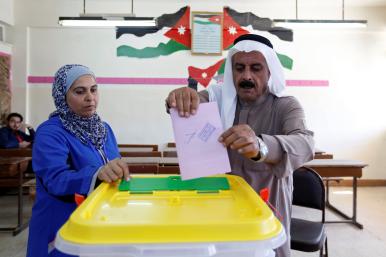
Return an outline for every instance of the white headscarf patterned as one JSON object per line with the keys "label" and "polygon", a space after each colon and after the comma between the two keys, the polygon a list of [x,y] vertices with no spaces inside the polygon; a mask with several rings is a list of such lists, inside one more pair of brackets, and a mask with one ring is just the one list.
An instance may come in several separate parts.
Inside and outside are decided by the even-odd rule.
{"label": "white headscarf patterned", "polygon": [[237,43],[229,50],[224,71],[224,80],[222,84],[211,85],[207,90],[209,94],[209,101],[217,101],[224,129],[228,129],[233,125],[237,101],[237,94],[233,80],[232,65],[232,58],[235,53],[240,52],[246,52],[257,51],[262,53],[266,60],[270,73],[270,77],[268,81],[268,87],[270,92],[280,98],[285,88],[285,83],[284,72],[280,62],[274,50],[265,44],[252,40],[242,40]]}
{"label": "white headscarf patterned", "polygon": [[[66,101],[66,93],[70,86],[67,80],[72,80],[71,84],[78,78],[83,75],[91,75],[95,78],[94,74],[88,67],[77,64],[72,64],[68,65],[65,65],[56,72],[53,84],[52,94],[56,108],[56,111],[50,114],[50,117],[58,115],[65,129],[74,135],[83,143],[87,145],[89,142],[99,149],[102,148],[106,140],[106,129],[99,116],[95,113],[90,117],[82,117],[74,113],[69,107]],[[76,74],[76,78],[74,80],[74,74]]]}

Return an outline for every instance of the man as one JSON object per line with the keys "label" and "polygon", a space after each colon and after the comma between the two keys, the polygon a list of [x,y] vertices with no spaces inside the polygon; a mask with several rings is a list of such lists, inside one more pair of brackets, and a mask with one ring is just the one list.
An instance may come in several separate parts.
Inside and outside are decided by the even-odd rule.
{"label": "man", "polygon": [[283,97],[282,93],[285,87],[284,74],[279,60],[270,41],[262,36],[249,34],[240,37],[235,40],[233,48],[229,50],[224,73],[224,81],[222,85],[214,85],[205,90],[198,93],[191,89],[186,87],[173,90],[166,100],[167,105],[177,109],[181,116],[188,117],[196,112],[199,102],[217,101],[225,131],[218,140],[228,149],[233,174],[241,176],[258,192],[264,188],[268,188],[270,192],[269,200],[280,215],[287,235],[287,242],[275,251],[278,257],[290,256],[290,240],[289,231],[291,212],[293,184],[292,179],[292,172],[313,158],[314,146],[313,133],[306,129],[304,112],[298,101],[293,97]]}
{"label": "man", "polygon": [[26,148],[30,146],[34,138],[35,132],[33,128],[30,125],[26,124],[23,127],[27,128],[30,134],[28,135],[20,130],[22,126],[23,117],[18,113],[10,113],[7,117],[7,126],[0,129],[0,148]]}

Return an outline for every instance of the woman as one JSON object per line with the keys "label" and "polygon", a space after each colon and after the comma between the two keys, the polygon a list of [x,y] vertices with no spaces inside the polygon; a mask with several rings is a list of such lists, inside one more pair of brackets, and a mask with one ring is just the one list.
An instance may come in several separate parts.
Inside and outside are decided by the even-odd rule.
{"label": "woman", "polygon": [[120,158],[115,137],[110,127],[107,123],[102,122],[96,111],[98,103],[98,88],[93,72],[87,67],[80,65],[65,65],[56,72],[52,92],[56,108],[56,111],[51,114],[48,120],[41,124],[37,130],[33,150],[33,168],[36,174],[37,191],[36,198],[29,227],[29,233],[27,257],[64,256],[69,256],[54,249],[53,241],[59,228],[64,224],[76,207],[74,199],[74,194],[88,195],[101,180],[109,183],[121,179],[129,179],[129,171],[127,166]]}

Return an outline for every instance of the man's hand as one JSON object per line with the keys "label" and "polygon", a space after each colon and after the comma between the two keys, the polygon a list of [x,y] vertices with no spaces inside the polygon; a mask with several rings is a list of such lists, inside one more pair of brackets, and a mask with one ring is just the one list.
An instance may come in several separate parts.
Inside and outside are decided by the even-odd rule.
{"label": "man's hand", "polygon": [[26,129],[33,129],[33,127],[29,124],[25,123],[24,126]]}
{"label": "man's hand", "polygon": [[19,143],[19,148],[26,148],[30,146],[31,144],[32,143],[25,141],[23,141]]}
{"label": "man's hand", "polygon": [[23,132],[26,132],[27,129],[32,129],[32,126],[30,124],[24,123],[22,124],[21,124],[19,129]]}
{"label": "man's hand", "polygon": [[166,100],[167,105],[172,108],[176,108],[178,112],[181,117],[188,117],[192,114],[195,114],[198,108],[199,102],[200,102],[198,94],[195,90],[188,87],[182,87],[184,88],[179,88],[174,90],[170,92]]}
{"label": "man's hand", "polygon": [[253,158],[258,156],[259,152],[259,147],[256,142],[256,136],[253,130],[249,126],[245,124],[237,125],[230,128],[226,131],[220,136],[219,140],[225,147],[229,147],[234,150],[236,150],[241,154],[247,158]]}
{"label": "man's hand", "polygon": [[114,160],[110,161],[105,165],[101,168],[98,174],[98,179],[99,179],[108,183],[110,183],[117,180],[121,178],[125,180],[129,180],[130,179],[129,170],[127,163],[118,158],[114,159]]}

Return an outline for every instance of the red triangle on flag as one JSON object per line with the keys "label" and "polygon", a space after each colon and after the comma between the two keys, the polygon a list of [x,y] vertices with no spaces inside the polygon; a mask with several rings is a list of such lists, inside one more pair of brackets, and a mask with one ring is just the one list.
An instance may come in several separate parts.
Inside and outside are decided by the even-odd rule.
{"label": "red triangle on flag", "polygon": [[245,34],[249,34],[249,31],[246,30],[242,28],[239,24],[234,21],[232,17],[228,14],[227,10],[224,8],[223,12],[224,16],[223,27],[223,49],[227,49],[230,45],[232,45],[235,39],[240,36]]}
{"label": "red triangle on flag", "polygon": [[209,20],[210,21],[213,23],[220,24],[221,24],[221,16],[219,15],[214,15],[210,17]]}
{"label": "red triangle on flag", "polygon": [[225,60],[226,59],[222,59],[213,65],[205,69],[202,69],[191,66],[188,67],[189,76],[197,81],[202,85],[205,87],[207,87],[210,82],[215,74],[221,66]]}
{"label": "red triangle on flag", "polygon": [[175,41],[184,45],[187,47],[191,48],[191,40],[190,19],[190,7],[188,6],[184,14],[183,15],[173,27],[163,34]]}

